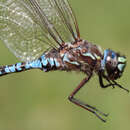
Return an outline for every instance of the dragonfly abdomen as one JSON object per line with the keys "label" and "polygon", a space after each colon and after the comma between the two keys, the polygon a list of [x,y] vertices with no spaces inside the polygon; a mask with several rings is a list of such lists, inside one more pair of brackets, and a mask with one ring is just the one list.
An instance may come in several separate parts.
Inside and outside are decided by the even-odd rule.
{"label": "dragonfly abdomen", "polygon": [[41,65],[40,69],[44,71],[45,72],[52,70],[56,70],[61,67],[61,64],[56,57],[47,57],[46,55],[42,55],[39,59],[41,63]]}
{"label": "dragonfly abdomen", "polygon": [[19,72],[26,70],[25,65],[25,63],[17,63],[15,64],[3,66],[0,67],[0,76],[1,76],[12,73]]}
{"label": "dragonfly abdomen", "polygon": [[27,62],[23,62],[10,65],[2,66],[0,68],[0,76],[6,75],[7,74],[19,72],[28,70],[33,69],[40,69],[44,71],[45,72],[52,70],[55,70],[61,66],[57,59],[57,58],[50,57],[46,57],[46,55],[42,55],[39,59],[33,61]]}
{"label": "dragonfly abdomen", "polygon": [[34,68],[39,68],[41,66],[41,62],[40,64],[39,60],[35,60],[37,61],[27,62],[23,62],[10,65],[2,66],[0,68],[0,76],[2,76],[8,74],[19,72],[27,70]]}

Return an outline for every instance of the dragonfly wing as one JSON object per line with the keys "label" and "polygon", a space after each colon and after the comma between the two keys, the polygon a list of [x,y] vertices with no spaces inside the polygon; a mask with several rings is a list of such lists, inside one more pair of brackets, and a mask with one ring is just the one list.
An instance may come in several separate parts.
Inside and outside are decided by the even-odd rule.
{"label": "dragonfly wing", "polygon": [[37,58],[48,48],[52,47],[56,49],[64,42],[66,42],[78,39],[79,34],[77,23],[70,6],[69,5],[67,1],[68,0],[4,0],[0,1],[0,38],[6,45],[14,54],[18,58],[23,61],[28,61],[33,60]]}
{"label": "dragonfly wing", "polygon": [[48,19],[48,20],[53,26],[55,30],[56,30],[60,37],[63,42],[74,41],[78,39],[80,39],[79,29],[78,26],[76,18],[68,1],[69,0],[38,0],[38,2],[40,6],[43,11],[43,12]]}
{"label": "dragonfly wing", "polygon": [[39,57],[46,49],[50,47],[50,46],[55,47],[55,46],[50,39],[48,39],[44,33],[45,33],[41,28],[32,18],[31,13],[32,13],[30,9],[27,6],[25,9],[25,5],[19,1],[15,0],[3,0],[1,1],[0,2],[0,38],[13,53],[13,54],[21,60],[24,61],[28,61],[33,60]]}

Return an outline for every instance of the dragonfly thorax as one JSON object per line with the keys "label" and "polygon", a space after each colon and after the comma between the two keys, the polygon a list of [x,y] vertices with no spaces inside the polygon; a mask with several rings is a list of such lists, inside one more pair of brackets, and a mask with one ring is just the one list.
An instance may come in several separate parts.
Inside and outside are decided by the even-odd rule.
{"label": "dragonfly thorax", "polygon": [[101,49],[98,46],[88,42],[84,40],[82,40],[76,43],[70,45],[72,46],[69,46],[69,45],[64,48],[60,51],[60,54],[67,69],[68,70],[81,71],[87,74],[89,74],[93,72],[94,71],[98,71],[100,69],[102,56],[103,56],[102,53]]}

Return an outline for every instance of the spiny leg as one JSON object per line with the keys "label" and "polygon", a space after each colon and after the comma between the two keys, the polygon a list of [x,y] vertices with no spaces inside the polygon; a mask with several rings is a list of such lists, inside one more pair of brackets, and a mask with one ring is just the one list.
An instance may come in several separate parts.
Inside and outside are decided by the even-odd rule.
{"label": "spiny leg", "polygon": [[[101,116],[108,116],[108,114],[106,114],[100,111],[94,107],[82,102],[82,101],[79,100],[75,98],[74,97],[79,90],[88,82],[91,77],[91,75],[88,77],[84,78],[76,88],[70,95],[68,99],[73,103],[87,110],[95,115],[101,120],[104,122],[106,122],[105,118],[104,120],[99,114],[103,115]],[[97,113],[98,113],[99,113],[98,115]]]}

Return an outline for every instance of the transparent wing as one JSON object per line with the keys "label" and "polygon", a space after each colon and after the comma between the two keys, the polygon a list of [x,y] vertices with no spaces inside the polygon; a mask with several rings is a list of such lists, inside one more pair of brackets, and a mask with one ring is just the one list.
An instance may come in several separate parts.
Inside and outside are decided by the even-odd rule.
{"label": "transparent wing", "polygon": [[17,57],[23,61],[28,61],[33,60],[37,58],[48,48],[52,47],[56,49],[62,44],[62,43],[70,41],[69,42],[77,40],[80,37],[78,28],[76,20],[71,8],[68,3],[67,0],[1,0],[0,3],[0,38],[6,45],[14,54]]}

